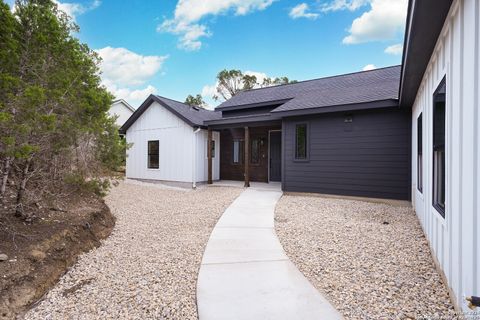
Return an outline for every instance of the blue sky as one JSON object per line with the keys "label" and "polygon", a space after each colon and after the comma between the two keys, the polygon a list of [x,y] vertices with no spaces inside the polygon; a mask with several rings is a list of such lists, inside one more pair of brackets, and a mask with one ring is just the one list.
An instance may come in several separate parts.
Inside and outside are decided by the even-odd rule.
{"label": "blue sky", "polygon": [[400,64],[407,0],[315,0],[311,1],[275,0],[183,0],[175,1],[159,0],[153,1],[131,0],[127,1],[109,0],[79,0],[75,2],[59,1],[59,7],[74,17],[81,29],[78,37],[92,48],[98,51],[104,60],[102,67],[104,84],[119,98],[124,98],[136,108],[150,92],[183,101],[188,94],[202,93],[210,104],[216,105],[210,98],[218,71],[233,68],[263,76],[286,76],[297,81],[357,71],[368,68]]}

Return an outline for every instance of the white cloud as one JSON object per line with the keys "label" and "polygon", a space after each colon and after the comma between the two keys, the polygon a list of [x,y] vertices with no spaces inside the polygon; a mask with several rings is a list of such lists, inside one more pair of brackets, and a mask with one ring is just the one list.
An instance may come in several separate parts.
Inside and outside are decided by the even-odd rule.
{"label": "white cloud", "polygon": [[143,85],[150,79],[159,72],[164,62],[169,56],[144,56],[128,50],[124,48],[118,48],[106,47],[96,51],[102,59],[100,66],[101,72],[102,82],[111,93],[117,98],[122,98],[134,105],[143,101],[150,93],[156,93],[156,88],[150,85],[142,88],[137,88]]}
{"label": "white cloud", "polygon": [[404,28],[408,4],[406,0],[370,0],[371,9],[354,20],[349,30],[349,35],[343,39],[343,44],[354,44],[375,41],[387,40],[395,38],[400,31]]}
{"label": "white cloud", "polygon": [[102,78],[107,79],[119,85],[140,85],[157,73],[168,56],[143,56],[123,48],[118,48],[106,47],[96,51],[102,59],[101,68],[102,74]]}
{"label": "white cloud", "polygon": [[374,64],[369,64],[365,66],[364,66],[362,70],[365,71],[373,70],[377,68]]}
{"label": "white cloud", "polygon": [[202,88],[201,95],[206,103],[207,105],[207,107],[206,108],[211,110],[215,107],[214,106],[218,104],[218,102],[213,99],[213,96],[216,95],[216,84],[212,84],[214,85],[206,85]]}
{"label": "white cloud", "polygon": [[[265,78],[268,78],[267,74],[263,73],[264,72],[248,71],[248,70],[244,72],[244,74],[252,76],[255,76],[257,80],[258,81],[256,82],[261,84]],[[260,86],[256,86],[254,87],[258,87]]]}
{"label": "white cloud", "polygon": [[176,22],[175,20],[165,20],[162,24],[157,27],[157,31],[162,32],[168,32],[180,36],[178,47],[185,50],[190,51],[200,50],[202,43],[199,39],[203,37],[208,37],[212,35],[207,29],[206,25],[196,24],[188,24]]}
{"label": "white cloud", "polygon": [[394,55],[398,55],[402,54],[403,50],[403,46],[400,42],[399,44],[395,44],[387,47],[384,51],[386,53]]}
{"label": "white cloud", "polygon": [[61,2],[56,0],[52,1],[57,4],[59,10],[61,10],[71,17],[75,22],[77,16],[82,14],[88,11],[93,10],[100,6],[101,5],[101,1],[99,0],[95,0],[88,6],[78,3],[73,3]]}
{"label": "white cloud", "polygon": [[212,84],[214,85],[205,85],[202,89],[201,93],[202,97],[207,98],[212,98],[216,93],[216,84]]}
{"label": "white cloud", "polygon": [[317,13],[308,12],[309,8],[308,4],[304,3],[301,3],[291,9],[289,16],[294,19],[301,18],[314,19],[318,18],[319,14]]}
{"label": "white cloud", "polygon": [[208,15],[217,15],[225,13],[228,11],[233,10],[236,15],[244,15],[252,11],[265,9],[273,3],[273,0],[211,0],[207,1],[203,0],[179,0],[175,10],[175,20],[190,23],[195,22]]}
{"label": "white cloud", "polygon": [[124,99],[129,103],[136,108],[151,94],[157,93],[157,89],[151,85],[149,85],[142,89],[118,88],[114,87],[107,87],[112,94],[118,99]]}
{"label": "white cloud", "polygon": [[211,0],[207,1],[203,0],[179,0],[176,6],[173,19],[167,19],[157,27],[157,32],[168,32],[179,36],[179,48],[187,50],[200,50],[202,43],[200,38],[208,37],[212,35],[207,26],[198,22],[203,18],[207,16],[214,16],[227,13],[233,11],[235,15],[244,15],[256,10],[263,10],[272,4],[276,0]]}
{"label": "white cloud", "polygon": [[354,11],[367,4],[371,1],[369,0],[333,0],[332,2],[326,3],[321,6],[321,11],[325,12],[336,11],[345,10]]}

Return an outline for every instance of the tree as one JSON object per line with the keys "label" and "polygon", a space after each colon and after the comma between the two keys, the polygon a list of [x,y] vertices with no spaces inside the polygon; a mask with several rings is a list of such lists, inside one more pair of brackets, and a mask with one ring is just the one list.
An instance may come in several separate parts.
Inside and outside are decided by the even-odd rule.
{"label": "tree", "polygon": [[0,155],[1,161],[0,166],[1,170],[0,191],[0,199],[3,202],[9,175],[11,170],[14,150],[13,149],[14,139],[12,135],[14,129],[12,121],[13,119],[13,110],[9,110],[9,101],[13,99],[18,83],[18,79],[15,73],[19,57],[18,52],[19,47],[18,38],[16,34],[17,28],[17,22],[13,16],[8,5],[2,2],[0,4],[0,41]]}
{"label": "tree", "polygon": [[234,96],[239,92],[259,87],[264,87],[291,83],[295,83],[295,80],[291,81],[286,77],[274,78],[264,78],[263,82],[259,84],[257,77],[254,75],[246,74],[239,70],[234,69],[230,70],[224,69],[217,74],[216,94],[213,97],[214,100],[218,100],[221,98],[227,100]]}
{"label": "tree", "polygon": [[195,95],[197,96],[188,95],[186,99],[185,98],[185,103],[191,106],[199,107],[202,108],[206,108],[207,105],[203,98],[200,94]]}
{"label": "tree", "polygon": [[[97,54],[73,36],[78,28],[63,11],[59,11],[53,0],[16,0],[14,15],[2,1],[0,8],[2,27],[0,33],[0,80],[8,79],[7,83],[1,80],[0,107],[1,137],[0,146],[0,161],[3,165],[2,186],[6,186],[6,180],[14,180],[16,188],[15,214],[24,218],[31,218],[25,207],[26,201],[41,201],[44,194],[57,194],[62,186],[74,182],[80,186],[88,186],[101,193],[108,184],[103,177],[108,177],[123,155],[126,145],[119,137],[112,120],[107,113],[113,98],[100,83],[98,66],[100,61]],[[2,201],[6,192],[2,189]],[[5,67],[7,59],[9,67]]]}
{"label": "tree", "polygon": [[268,78],[264,78],[263,82],[259,85],[262,87],[267,87],[279,85],[295,83],[298,81],[294,80],[289,80],[289,78],[287,77],[280,77],[272,78],[266,77]]}

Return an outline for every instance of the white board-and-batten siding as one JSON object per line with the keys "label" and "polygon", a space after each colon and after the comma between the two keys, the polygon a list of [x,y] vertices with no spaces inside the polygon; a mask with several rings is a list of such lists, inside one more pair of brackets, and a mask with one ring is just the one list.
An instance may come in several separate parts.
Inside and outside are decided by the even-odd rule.
{"label": "white board-and-batten siding", "polygon": [[116,124],[120,127],[124,124],[133,113],[133,111],[126,106],[122,101],[117,101],[111,106],[108,112],[110,116],[115,116],[116,118]]}
{"label": "white board-and-batten siding", "polygon": [[[469,311],[465,300],[465,296],[480,295],[480,237],[477,232],[480,228],[479,206],[480,200],[480,115],[479,104],[480,82],[479,51],[480,39],[480,2],[476,0],[455,0],[440,35],[419,89],[412,112],[412,202],[433,253],[446,278],[457,305],[465,311]],[[440,215],[432,205],[433,185],[433,95],[437,87],[444,77],[446,78],[446,132],[445,136],[446,192],[445,219]],[[423,193],[417,189],[417,118],[422,113],[423,131]]]}
{"label": "white board-and-batten siding", "polygon": [[[202,129],[196,133],[194,128],[157,102],[153,102],[143,113],[128,129],[126,133],[127,142],[132,146],[127,150],[126,178],[194,183],[194,170],[196,178],[195,182],[203,182],[207,180],[208,171],[206,154],[207,138],[207,131]],[[148,169],[148,141],[159,140],[159,169]],[[216,151],[218,155],[213,162],[213,179],[219,179],[219,164],[218,159],[220,146],[218,133],[214,132],[213,137],[216,142]]]}

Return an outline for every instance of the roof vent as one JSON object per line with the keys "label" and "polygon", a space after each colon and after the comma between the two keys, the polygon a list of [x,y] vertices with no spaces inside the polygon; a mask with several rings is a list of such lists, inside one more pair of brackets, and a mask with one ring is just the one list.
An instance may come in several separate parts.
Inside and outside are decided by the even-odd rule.
{"label": "roof vent", "polygon": [[197,111],[201,110],[200,109],[199,107],[192,105],[191,104],[191,108]]}

